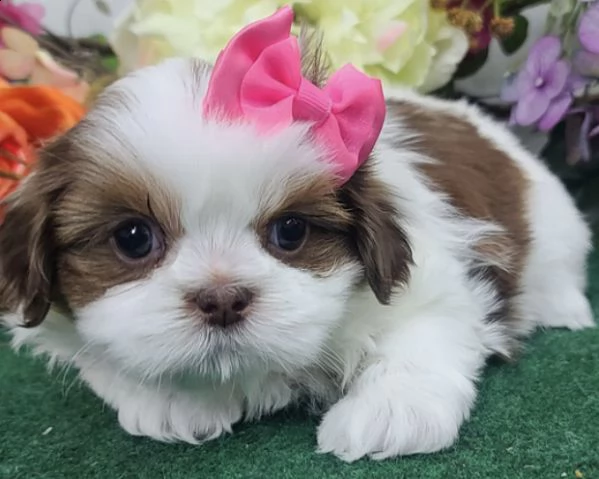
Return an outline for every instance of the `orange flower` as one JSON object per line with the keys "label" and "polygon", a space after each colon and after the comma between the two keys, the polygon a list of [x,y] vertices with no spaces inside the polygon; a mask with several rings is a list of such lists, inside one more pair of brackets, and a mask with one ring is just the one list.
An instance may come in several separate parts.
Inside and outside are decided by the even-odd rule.
{"label": "orange flower", "polygon": [[72,98],[55,88],[46,86],[13,86],[0,80],[0,201],[16,188],[18,181],[28,174],[31,167],[35,162],[36,156],[35,152],[42,142],[62,133],[74,126],[82,117],[84,113],[84,107]]}

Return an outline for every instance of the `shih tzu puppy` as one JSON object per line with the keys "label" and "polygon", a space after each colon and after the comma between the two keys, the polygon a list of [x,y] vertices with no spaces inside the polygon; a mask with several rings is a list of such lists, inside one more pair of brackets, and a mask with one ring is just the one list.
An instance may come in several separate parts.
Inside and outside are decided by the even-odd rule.
{"label": "shih tzu puppy", "polygon": [[236,34],[213,66],[194,59],[174,59],[138,71],[109,86],[81,124],[43,149],[38,166],[9,200],[0,234],[1,302],[15,347],[24,345],[58,363],[73,366],[87,385],[118,413],[119,424],[129,433],[166,441],[203,442],[230,431],[237,421],[260,418],[304,399],[325,409],[317,434],[318,450],[349,460],[434,452],[452,445],[474,405],[479,375],[489,356],[513,357],[522,339],[537,327],[586,328],[594,324],[585,293],[585,264],[591,243],[589,230],[561,183],[504,128],[470,105],[404,93],[385,99],[379,82],[348,66],[325,79],[318,49],[308,48],[291,36],[292,10],[284,8]]}

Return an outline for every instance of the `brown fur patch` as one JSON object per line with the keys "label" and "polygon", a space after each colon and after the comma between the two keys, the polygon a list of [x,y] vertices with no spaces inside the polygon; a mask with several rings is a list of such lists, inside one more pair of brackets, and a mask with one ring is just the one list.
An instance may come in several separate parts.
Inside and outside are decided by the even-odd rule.
{"label": "brown fur patch", "polygon": [[390,105],[390,113],[400,117],[408,128],[420,136],[414,148],[434,159],[437,163],[423,164],[419,167],[440,191],[446,194],[453,205],[462,213],[473,218],[491,221],[505,228],[505,233],[478,245],[478,252],[493,261],[508,258],[508,268],[490,267],[483,272],[494,279],[503,297],[510,297],[518,293],[520,277],[530,242],[530,234],[525,207],[525,197],[528,186],[528,181],[521,170],[509,156],[495,148],[489,141],[481,136],[473,125],[461,118],[448,113],[425,109],[407,102],[395,102]]}
{"label": "brown fur patch", "polygon": [[153,257],[152,261],[124,262],[116,253],[111,243],[112,231],[123,221],[133,218],[143,218],[153,223],[164,238],[165,248],[182,234],[177,203],[158,182],[142,171],[129,169],[114,159],[93,156],[80,147],[75,133],[71,132],[47,147],[40,158],[36,172],[25,182],[9,203],[5,221],[0,230],[0,263],[2,287],[0,303],[4,309],[13,310],[23,300],[32,310],[25,314],[28,325],[32,326],[42,321],[51,302],[57,302],[66,308],[80,306],[100,297],[111,287],[145,277],[163,257]]}
{"label": "brown fur patch", "polygon": [[27,325],[33,326],[38,324],[44,319],[51,305],[52,289],[55,277],[53,263],[54,241],[51,228],[47,220],[49,208],[46,198],[49,192],[49,185],[41,178],[31,176],[22,184],[22,189],[28,193],[24,195],[12,195],[4,205],[7,211],[0,229],[0,309],[4,312],[15,312],[19,306],[23,305],[23,314]]}
{"label": "brown fur patch", "polygon": [[164,256],[152,257],[142,261],[124,262],[116,253],[110,239],[114,229],[124,221],[133,218],[142,218],[154,225],[164,244],[164,251],[183,234],[179,220],[179,204],[154,178],[142,171],[127,168],[122,164],[115,168],[107,167],[111,162],[103,162],[101,158],[83,158],[79,155],[78,161],[86,164],[75,170],[76,174],[56,205],[53,217],[57,249],[57,278],[61,292],[73,308],[84,305],[100,297],[111,287],[143,278],[154,269]]}
{"label": "brown fur patch", "polygon": [[[290,188],[290,193],[276,211],[269,211],[257,221],[255,227],[266,249],[281,261],[293,267],[312,271],[319,274],[327,274],[337,266],[358,261],[363,265],[365,277],[381,303],[389,303],[393,288],[408,281],[412,255],[406,235],[398,222],[400,218],[399,212],[394,208],[392,195],[381,181],[376,178],[368,166],[363,166],[342,188],[338,188],[333,178],[320,177],[307,180]],[[269,227],[276,219],[289,214],[305,218],[310,226],[308,237],[303,247],[292,253],[281,252],[269,244]]]}
{"label": "brown fur patch", "polygon": [[[321,176],[303,181],[289,186],[289,193],[279,206],[275,209],[265,211],[255,222],[255,228],[264,246],[271,254],[290,266],[297,268],[310,270],[320,274],[327,274],[335,267],[355,260],[356,258],[349,236],[352,218],[350,213],[338,198],[334,179]],[[302,248],[293,252],[281,251],[269,244],[270,227],[275,220],[287,215],[292,215],[301,217],[307,220],[309,225],[308,239]]]}
{"label": "brown fur patch", "polygon": [[413,262],[411,245],[401,223],[401,212],[397,210],[394,201],[394,193],[380,179],[376,178],[370,166],[374,160],[370,159],[365,165],[358,170],[340,191],[340,198],[352,214],[351,236],[358,254],[365,269],[366,278],[377,298],[383,304],[388,304],[395,288],[407,284]]}

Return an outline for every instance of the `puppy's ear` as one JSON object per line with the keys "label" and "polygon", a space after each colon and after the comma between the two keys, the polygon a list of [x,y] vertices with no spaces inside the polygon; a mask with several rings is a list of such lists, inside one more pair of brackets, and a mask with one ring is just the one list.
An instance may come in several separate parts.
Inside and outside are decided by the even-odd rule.
{"label": "puppy's ear", "polygon": [[55,254],[50,207],[53,193],[57,191],[62,181],[53,168],[48,168],[43,157],[37,167],[3,205],[5,215],[0,225],[0,310],[14,312],[21,311],[25,322],[23,326],[32,327],[42,322],[50,308],[52,289],[55,272]]}
{"label": "puppy's ear", "polygon": [[388,305],[394,288],[408,282],[410,274],[410,267],[413,263],[411,246],[404,231],[399,222],[400,216],[394,204],[393,194],[385,184],[376,177],[367,163],[357,171],[342,189],[343,200],[353,215],[352,236],[356,251],[364,267],[366,279],[380,303]]}

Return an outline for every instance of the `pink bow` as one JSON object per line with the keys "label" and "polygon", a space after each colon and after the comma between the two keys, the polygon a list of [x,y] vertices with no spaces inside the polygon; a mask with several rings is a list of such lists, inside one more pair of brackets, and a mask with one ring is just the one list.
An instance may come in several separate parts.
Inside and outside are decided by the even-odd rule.
{"label": "pink bow", "polygon": [[229,120],[248,119],[263,131],[290,125],[294,121],[313,122],[312,131],[317,141],[325,145],[342,181],[347,181],[369,156],[381,131],[385,115],[385,103],[380,82],[365,75],[350,65],[346,65],[332,75],[325,87],[320,89],[301,75],[301,57],[297,39],[289,34],[294,19],[292,9],[288,6],[279,10],[272,16],[249,25],[239,32],[220,53],[213,70],[204,102],[204,114],[209,117]]}

